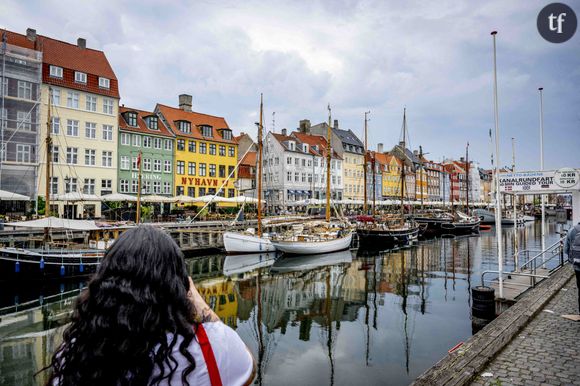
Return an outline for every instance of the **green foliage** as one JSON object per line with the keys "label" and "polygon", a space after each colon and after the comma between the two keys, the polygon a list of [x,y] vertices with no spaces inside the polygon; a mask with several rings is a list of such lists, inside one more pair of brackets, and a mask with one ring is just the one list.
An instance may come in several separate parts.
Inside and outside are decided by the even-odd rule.
{"label": "green foliage", "polygon": [[37,205],[37,212],[39,216],[44,216],[46,207],[45,209],[46,204],[45,199],[44,197],[38,196],[37,199],[38,204]]}

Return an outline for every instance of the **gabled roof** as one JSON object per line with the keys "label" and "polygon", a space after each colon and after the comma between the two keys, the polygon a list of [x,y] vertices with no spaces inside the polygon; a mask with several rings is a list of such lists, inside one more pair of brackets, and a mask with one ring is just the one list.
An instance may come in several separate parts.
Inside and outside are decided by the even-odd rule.
{"label": "gabled roof", "polygon": [[364,147],[364,145],[362,142],[350,129],[348,130],[337,129],[333,128],[333,132],[340,138],[342,142],[347,144],[350,145]]}
{"label": "gabled roof", "polygon": [[[39,51],[43,53],[43,83],[49,84],[112,97],[120,99],[117,78],[103,51],[87,48],[81,48],[76,45],[37,34],[34,42],[30,40],[24,35],[6,30],[7,43]],[[63,67],[63,78],[51,77],[49,71],[49,65]],[[75,82],[74,71],[87,73],[87,84]],[[110,85],[109,89],[99,87],[99,77],[104,77],[110,79]]]}
{"label": "gabled roof", "polygon": [[246,154],[242,159],[240,163],[240,165],[254,166],[255,168],[256,164],[257,156],[257,152],[253,151],[250,151],[246,153]]}
{"label": "gabled roof", "polygon": [[[147,124],[144,119],[148,116],[156,116],[156,114],[152,112],[122,106],[119,109],[119,127],[121,130],[141,133],[146,134],[170,137],[174,138],[174,134],[166,127],[161,119],[158,119],[158,130],[153,130],[148,128]],[[129,126],[122,114],[131,111],[137,113],[137,121],[138,127]]]}
{"label": "gabled roof", "polygon": [[[326,149],[328,144],[325,137],[318,135],[309,134],[298,132],[293,132],[292,135],[302,143],[308,144],[310,153],[319,156],[326,157],[327,153]],[[342,159],[334,149],[333,150],[332,158],[338,159]],[[317,146],[318,151],[313,150],[311,146]]]}
{"label": "gabled roof", "polygon": [[[221,129],[226,129],[230,130],[225,118],[196,112],[188,112],[181,109],[168,106],[161,104],[157,104],[155,111],[160,113],[166,121],[166,122],[172,132],[177,136],[185,137],[203,140],[233,144],[237,143],[233,137],[231,140],[224,139],[219,131]],[[190,134],[183,133],[177,128],[176,121],[186,121],[190,122],[192,127]],[[202,125],[208,125],[213,127],[213,137],[204,137],[198,127]]]}

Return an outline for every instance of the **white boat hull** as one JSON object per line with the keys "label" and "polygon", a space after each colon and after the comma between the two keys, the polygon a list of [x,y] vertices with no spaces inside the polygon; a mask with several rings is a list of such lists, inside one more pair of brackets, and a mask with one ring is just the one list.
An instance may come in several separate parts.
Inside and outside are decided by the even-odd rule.
{"label": "white boat hull", "polygon": [[326,241],[306,241],[302,242],[298,241],[273,241],[272,243],[277,250],[288,254],[299,255],[310,255],[334,252],[344,250],[350,247],[352,239],[352,232],[350,232],[343,237]]}
{"label": "white boat hull", "polygon": [[223,235],[223,241],[226,252],[231,253],[249,253],[272,252],[276,251],[276,249],[269,239],[261,237],[234,232],[225,232]]}

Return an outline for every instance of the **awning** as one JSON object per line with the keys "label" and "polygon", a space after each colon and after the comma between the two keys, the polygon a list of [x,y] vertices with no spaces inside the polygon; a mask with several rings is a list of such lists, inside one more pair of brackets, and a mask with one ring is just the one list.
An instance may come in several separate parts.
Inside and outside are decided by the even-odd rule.
{"label": "awning", "polygon": [[71,202],[77,202],[102,201],[102,198],[100,196],[93,194],[86,194],[79,192],[70,192],[65,194],[52,196],[51,199],[52,201]]}
{"label": "awning", "polygon": [[115,202],[124,202],[122,201],[136,202],[137,200],[136,196],[133,196],[124,194],[116,193],[112,193],[114,194],[110,194],[102,196],[102,201]]}
{"label": "awning", "polygon": [[0,201],[30,201],[30,198],[26,196],[17,193],[1,190],[0,191]]}
{"label": "awning", "polygon": [[150,203],[168,203],[175,202],[175,199],[171,197],[156,195],[147,195],[141,197],[141,201],[143,202]]}
{"label": "awning", "polygon": [[60,229],[83,230],[92,230],[101,229],[96,225],[95,221],[89,220],[81,220],[65,219],[53,217],[44,218],[35,220],[18,222],[7,223],[6,225],[9,226],[31,228],[45,228]]}

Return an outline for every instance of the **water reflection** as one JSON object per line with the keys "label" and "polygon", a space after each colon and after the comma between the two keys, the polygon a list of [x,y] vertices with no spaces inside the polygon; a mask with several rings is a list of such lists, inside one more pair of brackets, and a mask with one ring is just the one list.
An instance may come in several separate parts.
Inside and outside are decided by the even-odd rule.
{"label": "water reflection", "polygon": [[[368,255],[356,256],[348,251],[318,256],[275,259],[272,254],[226,257],[219,255],[187,260],[188,268],[202,295],[224,322],[236,329],[253,353],[258,363],[256,385],[331,384],[341,385],[367,383],[407,384],[446,353],[448,349],[471,336],[470,308],[471,304],[470,287],[480,284],[482,270],[496,269],[496,242],[494,230],[478,236],[426,241],[410,248]],[[44,288],[27,287],[19,289],[14,286],[0,283],[1,296],[0,345],[0,385],[34,385],[32,374],[48,364],[51,354],[60,341],[62,327],[66,322],[79,286],[85,283],[56,283]],[[505,266],[513,266],[513,234],[519,232],[519,249],[539,247],[540,224],[532,224],[526,227],[505,229],[500,240],[506,249]],[[549,223],[549,243],[556,239],[557,224]],[[41,293],[46,300],[41,307],[37,304],[23,305],[23,300],[38,301]],[[14,297],[18,297],[18,313],[14,307]],[[42,384],[45,380],[41,374],[35,384]],[[25,312],[22,307],[33,307]]]}

